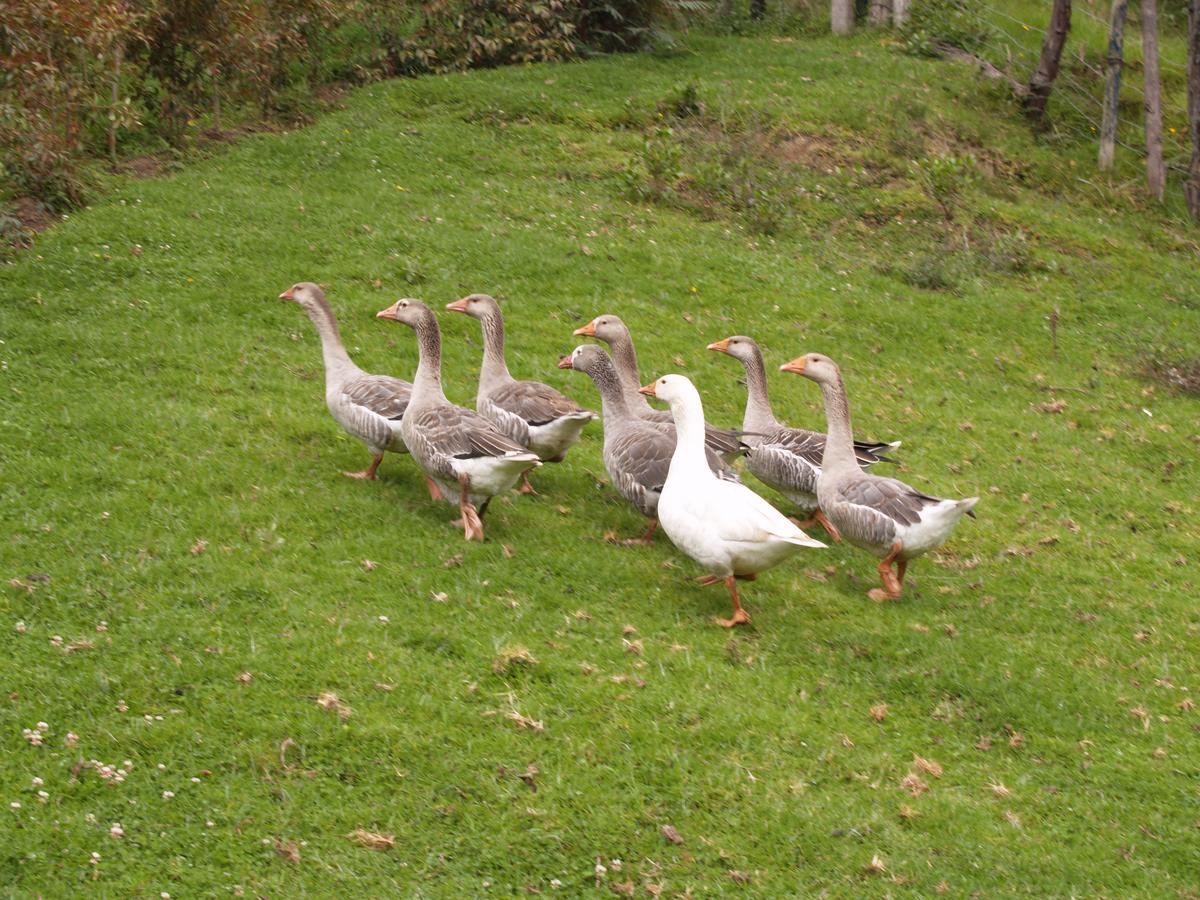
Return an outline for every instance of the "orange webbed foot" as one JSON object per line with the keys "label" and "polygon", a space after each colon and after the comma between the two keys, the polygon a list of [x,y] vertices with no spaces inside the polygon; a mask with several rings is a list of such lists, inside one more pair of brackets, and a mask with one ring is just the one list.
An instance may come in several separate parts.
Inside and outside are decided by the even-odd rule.
{"label": "orange webbed foot", "polygon": [[728,619],[724,619],[717,617],[713,618],[715,623],[725,628],[730,629],[740,624],[749,624],[751,621],[750,616],[744,610],[740,608],[735,610],[732,617]]}

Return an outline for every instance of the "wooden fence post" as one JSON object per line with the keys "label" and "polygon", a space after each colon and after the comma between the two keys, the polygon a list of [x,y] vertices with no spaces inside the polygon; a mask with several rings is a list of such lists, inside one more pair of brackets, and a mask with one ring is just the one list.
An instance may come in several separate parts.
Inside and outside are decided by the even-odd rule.
{"label": "wooden fence post", "polygon": [[892,0],[870,0],[868,11],[868,19],[871,26],[876,27],[886,27],[890,24],[892,16]]}
{"label": "wooden fence post", "polygon": [[1200,221],[1200,0],[1189,0],[1188,10],[1187,66],[1188,126],[1192,149],[1188,178],[1185,184],[1185,195],[1189,212],[1194,220]]}
{"label": "wooden fence post", "polygon": [[897,29],[902,28],[906,25],[909,19],[910,11],[910,0],[893,0],[893,9],[894,25]]}
{"label": "wooden fence post", "polygon": [[1120,83],[1123,59],[1123,49],[1124,31],[1128,0],[1113,0],[1110,17],[1110,25],[1106,65],[1106,81],[1103,105],[1098,160],[1098,168],[1103,171],[1111,169],[1114,160]]}
{"label": "wooden fence post", "polygon": [[831,0],[831,29],[834,34],[850,34],[854,28],[855,9],[853,0]]}
{"label": "wooden fence post", "polygon": [[1162,202],[1165,191],[1165,178],[1162,137],[1162,115],[1161,104],[1156,0],[1141,0],[1141,25],[1143,48],[1143,66],[1146,150],[1147,154],[1146,167],[1147,185],[1150,192],[1158,201]]}

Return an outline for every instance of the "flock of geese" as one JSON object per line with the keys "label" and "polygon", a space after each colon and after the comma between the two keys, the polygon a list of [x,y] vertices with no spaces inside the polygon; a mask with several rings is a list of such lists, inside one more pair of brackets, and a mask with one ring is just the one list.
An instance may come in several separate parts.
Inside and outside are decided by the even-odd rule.
{"label": "flock of geese", "polygon": [[[744,366],[748,398],[741,430],[716,428],[705,421],[700,395],[688,377],[669,373],[641,387],[632,337],[619,317],[603,314],[573,333],[606,342],[612,356],[596,345],[580,345],[557,366],[587,373],[600,395],[604,433],[603,460],[612,486],[650,521],[644,534],[620,543],[647,544],[660,525],[673,543],[705,569],[700,584],[725,583],[733,605],[732,617],[716,621],[727,628],[751,621],[741,604],[735,581],[752,579],[806,547],[825,547],[802,530],[818,522],[834,541],[842,539],[877,556],[882,587],[868,592],[873,601],[897,599],[901,594],[908,561],[941,545],[979,499],[947,500],[927,495],[900,481],[864,471],[900,444],[854,442],[846,392],[838,365],[822,354],[808,353],[779,367],[820,385],[827,419],[826,435],[787,426],[776,420],[769,402],[763,356],[752,337],[732,336],[708,345],[708,349],[732,356]],[[465,540],[484,539],[482,518],[492,498],[518,485],[522,493],[535,493],[528,474],[544,462],[561,462],[596,414],[541,382],[513,379],[505,360],[503,318],[498,303],[488,295],[474,293],[445,307],[480,321],[484,348],[475,411],[450,403],[441,386],[441,335],[435,314],[419,300],[402,299],[376,314],[414,329],[420,355],[414,381],[366,373],[353,364],[342,342],[333,313],[319,285],[302,281],[278,296],[301,305],[314,323],[321,341],[326,377],[326,403],[334,419],[373,453],[369,468],[348,476],[373,480],[385,452],[410,453],[422,470],[431,498],[457,504]],[[748,471],[792,501],[806,516],[802,521],[785,516],[744,484],[729,464],[742,455]],[[646,396],[667,402],[669,412],[649,406]]]}

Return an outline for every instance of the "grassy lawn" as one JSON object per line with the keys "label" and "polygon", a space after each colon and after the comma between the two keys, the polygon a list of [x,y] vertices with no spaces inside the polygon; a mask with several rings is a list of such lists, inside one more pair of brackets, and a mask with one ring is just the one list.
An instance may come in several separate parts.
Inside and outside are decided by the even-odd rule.
{"label": "grassy lawn", "polygon": [[[47,233],[0,274],[0,744],[0,883],[10,895],[199,896],[589,894],[973,894],[1193,895],[1200,890],[1200,678],[1198,405],[1145,373],[1194,364],[1200,332],[1195,233],[1171,209],[1149,212],[1120,182],[1136,179],[1137,161],[1125,160],[1110,192],[1094,179],[1092,146],[1037,143],[1006,104],[966,68],[905,57],[868,36],[850,40],[692,39],[689,52],[374,84],[306,131],[253,137],[168,179],[114,181],[108,197]],[[388,456],[376,484],[340,477],[369,458],[325,413],[317,336],[301,312],[275,295],[305,278],[324,283],[354,359],[367,370],[412,376],[413,335],[373,315],[402,295],[439,307],[473,290],[505,299],[511,369],[598,404],[587,378],[554,367],[585,320],[612,311],[632,326],[646,377],[679,370],[697,381],[713,422],[741,422],[740,367],[703,346],[735,332],[757,336],[771,366],[813,349],[842,362],[860,436],[904,441],[899,476],[936,494],[984,498],[942,552],[914,564],[902,602],[874,605],[875,560],[844,545],[804,554],[742,592],[755,625],[732,635],[710,623],[729,603],[664,537],[642,549],[607,545],[604,532],[636,533],[644,522],[605,485],[597,424],[563,464],[539,469],[539,498],[503,497],[489,510],[487,543],[464,545],[448,506],[431,504],[410,458]],[[443,313],[448,393],[470,402],[481,349],[477,323]],[[821,424],[815,385],[772,373],[776,412],[791,424]],[[358,829],[395,837],[388,850],[349,837]]]}

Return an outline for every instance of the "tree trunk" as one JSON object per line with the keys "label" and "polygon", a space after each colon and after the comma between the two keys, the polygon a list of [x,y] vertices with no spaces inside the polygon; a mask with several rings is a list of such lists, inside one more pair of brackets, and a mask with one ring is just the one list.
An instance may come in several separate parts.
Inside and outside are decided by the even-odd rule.
{"label": "tree trunk", "polygon": [[720,0],[717,9],[717,16],[720,21],[725,21],[732,17],[732,0]]}
{"label": "tree trunk", "polygon": [[755,20],[764,18],[766,11],[766,0],[751,0],[749,10],[750,14],[750,18]]}
{"label": "tree trunk", "polygon": [[1192,146],[1192,153],[1188,178],[1185,184],[1185,193],[1189,212],[1194,220],[1200,221],[1200,0],[1189,0],[1188,11],[1188,46],[1187,65],[1188,87],[1188,128]]}
{"label": "tree trunk", "polygon": [[1165,177],[1162,138],[1162,112],[1161,107],[1157,17],[1156,0],[1141,0],[1141,26],[1143,46],[1143,69],[1145,116],[1145,133],[1147,157],[1146,164],[1147,185],[1152,197],[1162,202],[1165,190]]}
{"label": "tree trunk", "polygon": [[899,29],[904,27],[909,20],[910,0],[893,0],[892,4],[894,20],[894,26]]}
{"label": "tree trunk", "polygon": [[221,107],[221,89],[220,74],[214,71],[213,76],[213,127],[219,134],[222,130]]}
{"label": "tree trunk", "polygon": [[892,0],[870,0],[868,16],[870,25],[874,27],[887,27],[890,23],[892,15]]}
{"label": "tree trunk", "polygon": [[831,29],[834,34],[849,34],[854,30],[855,18],[854,0],[831,0]]}
{"label": "tree trunk", "polygon": [[1122,70],[1124,30],[1128,0],[1113,0],[1110,17],[1110,26],[1106,64],[1106,79],[1098,159],[1098,167],[1102,172],[1111,169],[1114,160],[1120,83]]}
{"label": "tree trunk", "polygon": [[1028,95],[1024,104],[1026,113],[1036,124],[1044,122],[1046,106],[1059,70],[1062,52],[1071,22],[1071,0],[1054,0],[1050,23],[1043,39],[1039,62],[1031,77],[1028,87]]}

